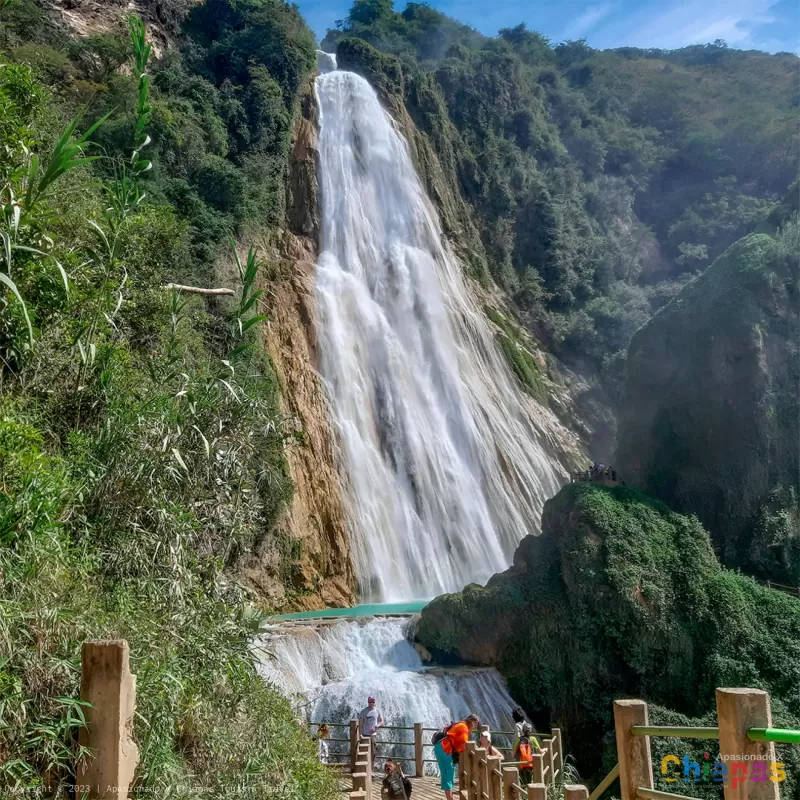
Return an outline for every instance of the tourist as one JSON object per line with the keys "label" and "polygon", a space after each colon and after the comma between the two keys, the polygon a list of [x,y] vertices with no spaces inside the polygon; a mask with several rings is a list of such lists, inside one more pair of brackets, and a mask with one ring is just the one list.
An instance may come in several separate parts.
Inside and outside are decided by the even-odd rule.
{"label": "tourist", "polygon": [[476,715],[471,714],[462,721],[455,723],[449,727],[443,737],[434,744],[434,754],[440,771],[441,781],[440,785],[445,794],[446,800],[453,800],[453,790],[455,775],[455,766],[458,762],[460,755],[464,750],[471,733],[480,726],[480,720]]}
{"label": "tourist", "polygon": [[360,712],[358,720],[359,720],[360,731],[363,736],[374,736],[378,728],[384,724],[384,721],[380,711],[376,707],[376,701],[374,697],[368,697],[368,706]]}
{"label": "tourist", "polygon": [[381,799],[387,798],[390,800],[409,800],[412,788],[410,780],[404,775],[399,764],[390,760],[386,762],[384,769],[385,776],[382,782]]}
{"label": "tourist", "polygon": [[367,707],[362,710],[358,719],[360,732],[362,736],[369,737],[371,744],[373,756],[375,751],[375,736],[377,729],[383,725],[384,721],[380,711],[376,707],[376,701],[374,697],[369,697]]}
{"label": "tourist", "polygon": [[516,742],[514,748],[514,760],[518,762],[518,766],[520,777],[520,784],[524,786],[532,782],[533,770],[533,754],[542,752],[538,741],[532,734],[532,726],[527,721],[522,725],[520,738]]}
{"label": "tourist", "polygon": [[329,763],[329,748],[326,739],[330,737],[330,730],[328,725],[324,723],[319,725],[316,738],[317,742],[317,746],[318,758],[321,763],[325,764]]}
{"label": "tourist", "polygon": [[493,746],[490,732],[488,730],[481,732],[479,743],[479,747],[485,749],[488,757],[498,757],[502,760],[504,758],[501,752],[497,748]]}
{"label": "tourist", "polygon": [[522,734],[522,728],[526,721],[525,715],[519,707],[512,710],[512,718],[515,728],[515,734],[514,738],[513,749],[516,749],[516,745]]}

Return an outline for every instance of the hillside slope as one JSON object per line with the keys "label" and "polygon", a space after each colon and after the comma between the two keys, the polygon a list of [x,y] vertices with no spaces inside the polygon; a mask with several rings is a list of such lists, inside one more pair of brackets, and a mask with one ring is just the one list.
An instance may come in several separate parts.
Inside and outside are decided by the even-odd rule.
{"label": "hillside slope", "polygon": [[[297,723],[290,703],[256,673],[252,643],[265,611],[278,606],[347,602],[353,583],[337,487],[322,482],[297,493],[290,469],[300,473],[310,451],[318,461],[331,449],[322,432],[310,428],[305,438],[296,420],[319,403],[319,385],[290,405],[282,390],[292,379],[302,382],[312,372],[299,346],[293,363],[269,358],[280,350],[281,329],[302,316],[296,288],[286,274],[304,257],[295,247],[305,230],[287,201],[292,145],[298,143],[302,97],[314,66],[314,40],[294,7],[275,0],[197,4],[185,19],[182,34],[170,39],[159,61],[148,51],[144,27],[91,29],[85,37],[73,34],[48,4],[25,1],[0,6],[0,231],[4,242],[0,279],[0,795],[72,797],[82,714],[79,700],[81,643],[89,638],[127,638],[138,694],[134,733],[141,756],[135,788],[154,797],[195,798],[200,794],[288,800],[334,797],[333,777],[319,764],[308,732]],[[230,290],[231,297],[189,294],[167,288],[169,283]],[[267,299],[282,299],[282,316],[266,319]],[[296,181],[302,182],[302,157],[292,158]],[[159,32],[180,30],[180,14]]]}

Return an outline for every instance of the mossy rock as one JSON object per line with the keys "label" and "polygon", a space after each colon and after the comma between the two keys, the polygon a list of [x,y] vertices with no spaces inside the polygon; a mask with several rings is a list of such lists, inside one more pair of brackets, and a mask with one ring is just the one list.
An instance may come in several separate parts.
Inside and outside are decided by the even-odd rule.
{"label": "mossy rock", "polygon": [[338,42],[336,52],[338,67],[343,70],[352,71],[368,80],[378,93],[381,100],[391,108],[403,102],[408,79],[407,70],[398,58],[382,53],[363,40],[355,37],[345,37]]}
{"label": "mossy rock", "polygon": [[462,592],[438,597],[423,610],[416,632],[420,642],[440,660],[494,666],[503,674],[514,697],[526,707],[537,725],[561,725],[571,752],[577,756],[584,775],[600,768],[604,738],[613,732],[612,700],[632,695],[693,719],[713,712],[716,686],[747,686],[768,689],[783,727],[800,726],[800,601],[719,566],[709,536],[696,518],[679,515],[657,500],[632,489],[579,483],[568,485],[545,505],[541,535],[522,540],[509,570],[490,579],[485,587],[469,586]]}

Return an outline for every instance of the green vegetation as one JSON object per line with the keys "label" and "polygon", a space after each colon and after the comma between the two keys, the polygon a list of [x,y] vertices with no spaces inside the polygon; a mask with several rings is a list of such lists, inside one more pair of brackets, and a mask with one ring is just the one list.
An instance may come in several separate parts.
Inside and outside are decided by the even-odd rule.
{"label": "green vegetation", "polygon": [[[258,339],[264,261],[254,249],[241,259],[223,237],[251,219],[269,226],[282,220],[284,159],[293,110],[312,61],[312,39],[293,7],[270,1],[194,8],[184,51],[151,68],[142,23],[131,20],[131,42],[116,36],[71,40],[32,2],[0,6],[0,123],[4,145],[0,158],[0,487],[0,792],[25,789],[31,796],[70,797],[83,713],[78,697],[80,646],[87,638],[124,637],[130,642],[138,696],[135,734],[142,754],[136,784],[159,797],[195,799],[199,792],[257,798],[332,798],[333,785],[286,701],[259,678],[250,647],[261,620],[228,570],[240,552],[269,535],[292,489],[283,457],[289,435],[277,410],[277,381]],[[237,296],[226,302],[183,296],[161,288],[168,282],[208,284],[214,277],[212,257],[228,246]],[[114,71],[125,58],[133,63],[130,76]],[[58,91],[44,88],[56,73],[63,77]]]}
{"label": "green vegetation", "polygon": [[[460,594],[440,596],[423,610],[416,636],[438,657],[495,665],[506,678],[513,696],[523,703],[537,725],[561,725],[582,775],[609,770],[616,759],[612,743],[605,764],[600,758],[612,727],[612,699],[627,696],[643,697],[655,707],[650,719],[657,724],[713,724],[714,688],[720,686],[747,686],[770,690],[776,727],[800,728],[800,601],[719,566],[707,534],[696,518],[675,514],[660,502],[632,490],[576,483],[567,486],[545,506],[542,536],[525,538],[515,554],[513,568],[492,578],[485,587],[469,586]],[[779,750],[792,782],[797,780],[800,753],[789,745]],[[663,741],[659,748],[680,747],[679,753],[703,751],[702,743]],[[796,782],[781,789],[791,797]]]}
{"label": "green vegetation", "polygon": [[797,495],[800,460],[797,443],[800,438],[800,329],[797,258],[800,247],[800,225],[788,222],[776,238],[756,233],[736,243],[634,336],[628,358],[628,372],[618,451],[626,480],[684,513],[696,513],[710,532],[723,563],[773,581],[793,586],[800,585],[800,525],[798,521]]}
{"label": "green vegetation", "polygon": [[542,368],[526,344],[526,338],[524,333],[508,316],[497,310],[487,306],[484,310],[487,316],[499,329],[497,339],[503,353],[509,365],[523,387],[540,402],[544,405],[548,405],[548,395],[546,386],[541,377]]}
{"label": "green vegetation", "polygon": [[[738,238],[755,229],[773,232],[779,224],[774,210],[797,199],[786,191],[798,172],[796,56],[734,51],[720,42],[673,51],[643,50],[594,51],[581,41],[554,45],[522,24],[490,39],[422,4],[410,3],[398,14],[386,0],[355,0],[349,16],[325,37],[323,48],[337,50],[343,66],[363,72],[392,109],[404,106],[439,158],[450,192],[465,203],[468,222],[443,208],[444,226],[477,276],[482,262],[513,299],[520,318],[557,356],[599,373],[612,400],[620,400],[625,351],[635,330]],[[429,164],[419,160],[430,191]],[[430,192],[442,206],[440,192]]]}

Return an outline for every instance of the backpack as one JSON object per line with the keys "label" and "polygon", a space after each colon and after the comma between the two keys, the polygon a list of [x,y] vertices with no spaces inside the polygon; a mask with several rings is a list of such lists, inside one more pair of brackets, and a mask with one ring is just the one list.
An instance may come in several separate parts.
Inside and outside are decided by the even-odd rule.
{"label": "backpack", "polygon": [[431,739],[431,744],[435,746],[437,744],[446,738],[447,734],[450,729],[455,723],[451,723],[445,726],[442,730],[436,731],[433,735]]}
{"label": "backpack", "polygon": [[520,738],[517,748],[518,754],[517,760],[521,762],[519,768],[521,769],[532,769],[533,761],[532,757],[533,752],[529,737],[525,736]]}
{"label": "backpack", "polygon": [[406,800],[407,796],[403,779],[398,770],[389,775],[384,779],[383,784],[387,791],[388,797],[394,800]]}

